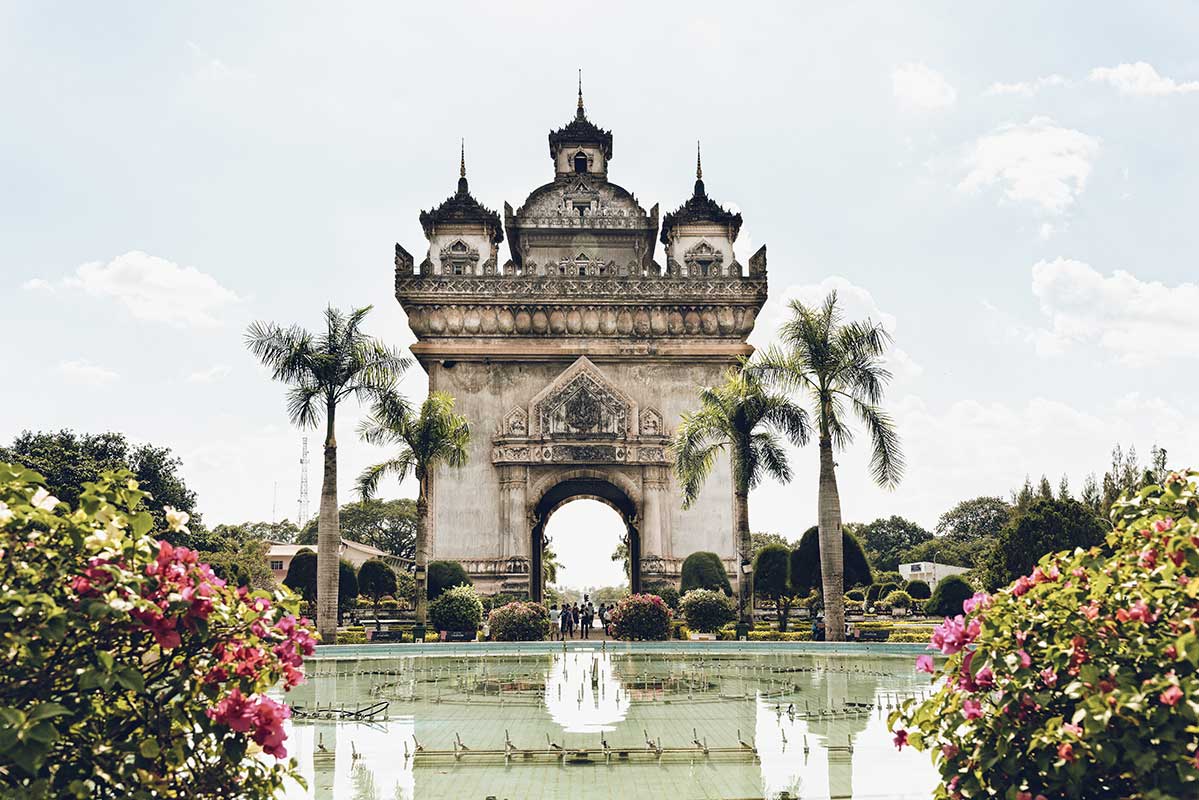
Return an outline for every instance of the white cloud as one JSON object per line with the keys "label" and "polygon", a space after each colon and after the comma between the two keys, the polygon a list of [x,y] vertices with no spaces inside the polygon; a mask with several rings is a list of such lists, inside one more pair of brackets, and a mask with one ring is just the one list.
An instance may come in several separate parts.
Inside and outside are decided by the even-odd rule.
{"label": "white cloud", "polygon": [[1050,118],[1037,117],[1024,124],[1010,124],[979,138],[971,147],[964,162],[968,172],[959,184],[958,189],[972,191],[997,183],[1002,185],[1007,197],[1016,201],[1033,203],[1046,212],[1061,213],[1074,202],[1084,187],[1100,148],[1099,140],[1082,132],[1057,126]]}
{"label": "white cloud", "polygon": [[89,362],[85,360],[62,361],[56,368],[58,373],[72,382],[90,386],[102,386],[113,382],[120,376],[115,371]]}
{"label": "white cloud", "polygon": [[[213,277],[192,267],[182,267],[168,260],[139,251],[130,251],[107,263],[91,262],[80,265],[74,274],[57,282],[61,287],[82,290],[94,297],[116,300],[137,319],[166,323],[179,327],[220,325],[222,311],[241,300],[234,292],[224,287]],[[27,289],[47,289],[52,285],[41,279],[34,279],[25,283]]]}
{"label": "white cloud", "polygon": [[187,376],[186,382],[202,384],[212,383],[229,374],[231,369],[228,365],[218,364],[206,369],[193,372]]}
{"label": "white cloud", "polygon": [[953,86],[938,72],[921,63],[908,63],[894,69],[891,74],[893,94],[904,106],[924,110],[934,110],[950,106],[955,102],[957,93]]}
{"label": "white cloud", "polygon": [[1111,353],[1122,363],[1136,366],[1169,357],[1196,358],[1199,352],[1186,342],[1193,342],[1199,306],[1199,285],[1188,283],[1170,286],[1154,281],[1146,282],[1125,271],[1117,271],[1106,277],[1086,263],[1058,257],[1052,261],[1041,261],[1032,267],[1032,291],[1039,301],[1041,311],[1050,320],[1050,327],[1036,330],[1033,337],[1039,353],[1046,356],[1059,355],[1076,345],[1094,343]]}
{"label": "white cloud", "polygon": [[1055,226],[1051,223],[1045,222],[1040,225],[1038,232],[1039,238],[1044,241],[1048,240],[1055,233]]}
{"label": "white cloud", "polygon": [[1159,74],[1151,64],[1144,62],[1122,63],[1114,67],[1092,69],[1089,75],[1090,80],[1098,82],[1106,82],[1118,90],[1120,94],[1147,96],[1157,96],[1195,92],[1199,91],[1199,81],[1193,81],[1178,83],[1172,79]]}
{"label": "white cloud", "polygon": [[[775,341],[779,328],[790,317],[789,306],[791,299],[797,299],[809,306],[819,306],[831,291],[835,290],[838,295],[838,304],[846,320],[861,320],[867,318],[881,324],[894,338],[898,326],[896,316],[882,310],[869,291],[840,276],[830,276],[819,283],[788,286],[779,293],[773,293],[759,315],[750,343],[757,347],[763,348]],[[908,378],[918,376],[924,369],[902,348],[893,345],[887,357],[887,365],[897,378]]]}
{"label": "white cloud", "polygon": [[1032,96],[1049,87],[1069,87],[1073,83],[1067,78],[1057,73],[1045,76],[1038,77],[1030,81],[1011,83],[995,82],[986,90],[985,95],[1018,95],[1028,97]]}
{"label": "white cloud", "polygon": [[40,278],[33,278],[22,283],[21,288],[27,291],[36,291],[53,292],[54,288],[52,284],[45,280]]}

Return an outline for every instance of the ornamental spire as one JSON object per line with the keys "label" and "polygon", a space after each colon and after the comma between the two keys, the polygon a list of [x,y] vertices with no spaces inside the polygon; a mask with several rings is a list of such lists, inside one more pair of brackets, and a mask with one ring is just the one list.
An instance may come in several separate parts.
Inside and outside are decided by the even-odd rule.
{"label": "ornamental spire", "polygon": [[458,195],[464,195],[468,193],[468,185],[466,177],[464,142],[464,138],[462,138],[460,144],[460,175],[458,183]]}
{"label": "ornamental spire", "polygon": [[699,139],[697,142],[696,178],[694,188],[694,195],[698,197],[706,194],[704,184],[702,178],[702,167],[700,145]]}
{"label": "ornamental spire", "polygon": [[577,118],[581,119],[585,117],[584,105],[581,81],[581,67],[578,71],[578,89]]}

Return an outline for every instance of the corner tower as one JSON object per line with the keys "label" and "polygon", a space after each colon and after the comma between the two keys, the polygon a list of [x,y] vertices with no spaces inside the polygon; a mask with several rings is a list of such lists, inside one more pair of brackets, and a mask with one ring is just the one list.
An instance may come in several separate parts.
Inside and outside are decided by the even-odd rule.
{"label": "corner tower", "polygon": [[[614,137],[588,119],[580,92],[573,120],[548,135],[553,179],[533,190],[517,210],[505,203],[504,223],[470,196],[463,173],[457,194],[420,218],[430,246],[420,268],[397,243],[395,293],[418,340],[411,350],[429,375],[430,389],[449,392],[473,428],[469,463],[460,470],[440,469],[432,483],[430,547],[433,558],[461,560],[480,588],[541,594],[541,559],[546,521],[558,507],[576,497],[591,497],[614,507],[623,518],[632,564],[632,588],[678,577],[682,559],[698,549],[718,552],[732,572],[735,560],[729,464],[718,464],[712,486],[691,509],[684,510],[668,463],[668,439],[681,414],[694,409],[699,388],[719,382],[722,371],[753,350],[746,342],[767,295],[764,247],[743,271],[732,252],[741,219],[709,199],[699,176],[691,198],[662,222],[667,271],[654,259],[659,230],[657,205],[647,213],[632,193],[609,180]],[[510,256],[498,270],[490,267],[506,234]]]}

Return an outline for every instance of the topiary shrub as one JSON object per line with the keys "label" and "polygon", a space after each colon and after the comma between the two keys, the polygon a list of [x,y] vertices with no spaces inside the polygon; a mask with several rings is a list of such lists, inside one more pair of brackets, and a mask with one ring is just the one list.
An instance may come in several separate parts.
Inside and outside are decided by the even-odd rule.
{"label": "topiary shrub", "polygon": [[695,589],[682,596],[680,608],[689,629],[705,633],[714,632],[737,618],[736,609],[731,598],[723,592],[703,589]]}
{"label": "topiary shrub", "polygon": [[428,619],[437,631],[472,632],[477,630],[482,618],[482,605],[473,587],[469,585],[458,585],[450,588],[429,604]]}
{"label": "topiary shrub", "polygon": [[487,619],[491,636],[495,641],[540,641],[545,639],[549,632],[550,622],[545,606],[539,603],[520,601],[514,601],[501,606],[491,611]]}
{"label": "topiary shrub", "polygon": [[454,586],[465,585],[473,585],[466,571],[461,564],[455,561],[434,561],[429,563],[427,570],[427,596],[430,601],[438,598],[447,590]]}
{"label": "topiary shrub", "polygon": [[869,604],[875,603],[879,597],[882,588],[882,584],[871,584],[867,589],[865,595],[866,602]]}
{"label": "topiary shrub", "polygon": [[931,616],[951,617],[963,613],[963,602],[967,600],[974,595],[974,590],[964,579],[957,575],[951,575],[938,582],[932,595],[925,605],[925,613]]}
{"label": "topiary shrub", "polygon": [[143,505],[149,498],[129,471],[106,472],[83,486],[74,509],[45,490],[41,476],[17,465],[0,464],[0,634],[5,663],[0,673],[0,796],[8,798],[172,798],[275,797],[299,772],[287,759],[285,722],[291,711],[277,696],[302,680],[302,655],[312,654],[315,642],[306,622],[295,619],[298,599],[289,592],[247,591],[221,581],[190,549],[172,547],[162,536],[168,532],[188,536],[188,514],[165,507],[166,528],[160,531]]}
{"label": "topiary shrub", "polygon": [[866,600],[866,591],[861,588],[855,588],[846,592],[844,596],[847,601],[854,601],[861,602]]}
{"label": "topiary shrub", "polygon": [[1169,473],[1162,486],[1149,486],[1114,503],[1110,517],[1115,527],[1099,546],[1045,555],[1034,569],[992,597],[979,593],[968,600],[962,614],[947,620],[932,634],[931,645],[949,657],[940,668],[926,655],[917,661],[917,669],[928,672],[934,692],[923,704],[908,700],[888,718],[897,744],[930,750],[944,782],[936,797],[1178,798],[1199,796],[1195,699],[1199,694],[1199,643],[1195,631],[1195,587],[1199,585],[1199,472]]}
{"label": "topiary shrub", "polygon": [[670,609],[677,610],[679,605],[680,598],[680,594],[678,590],[673,584],[665,583],[655,583],[646,587],[645,592],[660,596]]}
{"label": "topiary shrub", "polygon": [[898,608],[907,609],[912,607],[913,603],[913,598],[906,592],[901,590],[897,590],[889,593],[883,600],[883,604],[889,608]]}
{"label": "topiary shrub", "polygon": [[693,589],[721,590],[731,597],[732,587],[723,562],[715,552],[700,551],[691,554],[684,560],[681,571],[680,594],[685,595]]}
{"label": "topiary shrub", "polygon": [[[804,594],[813,589],[823,591],[818,526],[812,526],[802,535],[798,544],[791,553],[790,578],[795,594]],[[872,576],[868,560],[856,538],[848,531],[843,529],[842,541],[843,553],[843,587],[848,588],[856,586],[869,586],[872,582]]]}
{"label": "topiary shrub", "polygon": [[905,585],[903,590],[915,600],[926,600],[930,598],[932,593],[931,589],[925,580],[910,580]]}
{"label": "topiary shrub", "polygon": [[358,574],[358,582],[360,593],[371,601],[373,610],[378,613],[382,601],[385,596],[393,596],[397,589],[396,573],[388,564],[379,559],[371,559],[363,563]]}
{"label": "topiary shrub", "polygon": [[623,598],[611,613],[611,631],[616,638],[627,640],[665,640],[670,634],[671,612],[660,596],[647,594],[640,594]]}

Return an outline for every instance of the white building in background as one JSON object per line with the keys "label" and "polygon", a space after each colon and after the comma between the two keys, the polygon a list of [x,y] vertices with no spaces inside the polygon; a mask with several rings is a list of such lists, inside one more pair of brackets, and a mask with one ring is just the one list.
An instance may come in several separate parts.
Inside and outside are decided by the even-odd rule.
{"label": "white building in background", "polygon": [[925,561],[899,565],[898,570],[905,581],[920,580],[926,582],[930,588],[934,588],[938,582],[946,577],[967,572],[968,568],[957,566]]}
{"label": "white building in background", "polygon": [[[317,546],[271,542],[266,557],[273,576],[280,584],[287,575],[291,561],[298,552],[305,549],[315,551]],[[365,544],[342,538],[339,556],[352,564],[357,570],[368,560],[375,558],[386,560],[391,559],[386,552]]]}

